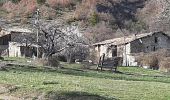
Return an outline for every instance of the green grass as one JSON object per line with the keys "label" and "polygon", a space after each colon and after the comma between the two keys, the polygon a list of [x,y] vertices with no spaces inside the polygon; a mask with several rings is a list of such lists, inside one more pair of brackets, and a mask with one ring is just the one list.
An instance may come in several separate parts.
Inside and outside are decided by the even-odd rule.
{"label": "green grass", "polygon": [[29,60],[32,60],[30,58],[18,57],[3,57],[5,61],[11,61],[21,63],[26,63],[28,59]]}
{"label": "green grass", "polygon": [[109,71],[105,71],[99,72],[101,71],[82,69],[82,65],[74,64],[69,65],[67,64],[63,64],[64,68],[55,70],[46,68],[36,67],[29,67],[25,66],[21,67],[17,66],[13,66],[8,69],[8,71],[0,71],[0,84],[8,84],[17,85],[19,88],[15,91],[11,92],[10,94],[21,96],[30,94],[35,94],[44,93],[52,100],[58,98],[57,100],[64,98],[66,99],[71,98],[71,100],[112,100],[116,99],[121,100],[166,100],[170,99],[170,76],[159,72],[158,71],[148,70],[136,67],[118,67],[118,73],[113,73]]}

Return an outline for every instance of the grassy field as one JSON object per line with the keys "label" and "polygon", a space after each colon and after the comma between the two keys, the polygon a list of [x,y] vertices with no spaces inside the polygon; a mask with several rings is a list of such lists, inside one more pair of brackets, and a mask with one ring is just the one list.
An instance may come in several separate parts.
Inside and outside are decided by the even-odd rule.
{"label": "grassy field", "polygon": [[[59,69],[53,69],[42,67],[20,66],[10,66],[7,71],[0,71],[0,90],[2,86],[10,88],[7,92],[0,91],[0,95],[8,95],[17,97],[21,97],[25,99],[35,99],[33,100],[45,98],[51,100],[170,100],[170,75],[161,73],[157,71],[149,70],[144,69],[136,67],[118,67],[118,73],[113,73],[109,71],[105,71],[99,72],[94,69],[89,70],[87,69],[83,69],[82,65],[78,64],[70,64],[70,65],[62,63],[63,68]],[[22,59],[16,59],[19,61],[26,61]],[[11,60],[10,58],[6,60]],[[11,88],[12,86],[16,88]]]}

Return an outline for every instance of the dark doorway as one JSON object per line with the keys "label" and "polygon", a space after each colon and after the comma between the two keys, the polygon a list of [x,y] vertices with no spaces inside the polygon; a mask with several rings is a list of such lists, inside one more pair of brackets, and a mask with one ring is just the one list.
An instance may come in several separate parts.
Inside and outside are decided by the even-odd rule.
{"label": "dark doorway", "polygon": [[117,57],[117,46],[114,46],[112,49],[112,57]]}

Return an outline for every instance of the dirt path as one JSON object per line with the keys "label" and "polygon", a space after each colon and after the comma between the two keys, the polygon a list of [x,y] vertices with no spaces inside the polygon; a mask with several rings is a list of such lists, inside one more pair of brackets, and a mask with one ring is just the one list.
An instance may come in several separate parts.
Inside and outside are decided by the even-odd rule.
{"label": "dirt path", "polygon": [[13,96],[8,93],[12,90],[16,90],[18,88],[14,85],[6,84],[0,84],[0,100],[24,100],[24,99]]}
{"label": "dirt path", "polygon": [[11,96],[1,95],[0,96],[0,100],[24,100],[24,99]]}

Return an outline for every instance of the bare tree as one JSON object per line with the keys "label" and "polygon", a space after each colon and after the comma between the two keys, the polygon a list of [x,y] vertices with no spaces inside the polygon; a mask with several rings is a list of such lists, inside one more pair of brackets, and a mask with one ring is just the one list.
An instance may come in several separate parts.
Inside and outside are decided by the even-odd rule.
{"label": "bare tree", "polygon": [[[49,58],[50,57],[54,54],[59,53],[62,51],[66,50],[74,50],[72,49],[78,46],[78,45],[81,46],[79,45],[84,45],[85,43],[85,42],[81,40],[83,39],[79,37],[81,36],[77,36],[81,34],[76,34],[75,32],[75,28],[69,27],[71,26],[66,26],[58,24],[46,24],[48,25],[44,25],[42,29],[41,27],[41,31],[42,31],[40,35],[39,45],[42,47],[44,55],[45,58]],[[67,54],[71,54],[71,51],[70,52]]]}

